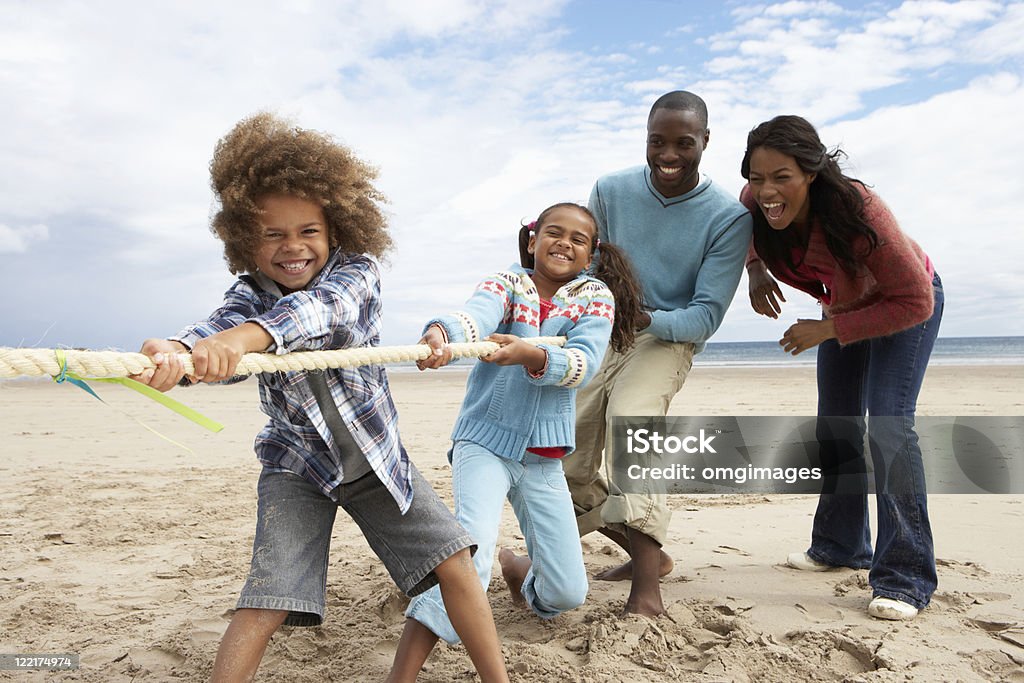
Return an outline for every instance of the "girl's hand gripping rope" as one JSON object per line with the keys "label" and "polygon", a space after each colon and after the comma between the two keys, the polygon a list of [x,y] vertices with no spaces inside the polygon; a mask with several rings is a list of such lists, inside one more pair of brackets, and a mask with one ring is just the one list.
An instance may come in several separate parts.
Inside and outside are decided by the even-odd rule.
{"label": "girl's hand gripping rope", "polygon": [[532,372],[537,373],[544,369],[547,361],[547,355],[544,349],[531,344],[514,335],[504,334],[492,334],[485,340],[498,343],[501,347],[493,353],[481,358],[484,362],[505,366],[518,364],[522,365]]}

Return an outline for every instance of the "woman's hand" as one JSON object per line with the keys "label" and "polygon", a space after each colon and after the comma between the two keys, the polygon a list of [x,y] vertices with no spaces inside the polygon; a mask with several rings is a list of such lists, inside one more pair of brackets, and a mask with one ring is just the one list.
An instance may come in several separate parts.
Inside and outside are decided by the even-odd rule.
{"label": "woman's hand", "polygon": [[771,318],[776,319],[781,312],[781,306],[779,301],[786,301],[776,281],[769,273],[762,261],[754,261],[748,267],[749,295],[752,308],[756,312]]}
{"label": "woman's hand", "polygon": [[430,325],[417,344],[426,344],[430,346],[431,350],[431,355],[424,359],[417,361],[416,366],[422,371],[426,369],[437,369],[450,363],[452,359],[452,353],[448,345],[445,340],[445,336],[441,328],[437,325]]}
{"label": "woman's hand", "polygon": [[513,365],[517,364],[522,365],[532,372],[536,373],[541,371],[545,367],[547,358],[544,349],[528,343],[515,335],[501,334],[492,334],[485,340],[498,343],[501,347],[497,351],[481,358],[482,361],[503,366]]}
{"label": "woman's hand", "polygon": [[825,341],[836,337],[835,327],[833,321],[829,319],[822,320],[798,319],[797,323],[788,328],[783,337],[779,342],[787,353],[796,355]]}
{"label": "woman's hand", "polygon": [[179,342],[162,339],[153,338],[145,340],[139,352],[146,355],[156,364],[156,368],[149,368],[137,375],[129,376],[134,380],[147,385],[161,392],[165,392],[177,385],[185,374],[184,366],[177,354],[188,352],[188,348]]}

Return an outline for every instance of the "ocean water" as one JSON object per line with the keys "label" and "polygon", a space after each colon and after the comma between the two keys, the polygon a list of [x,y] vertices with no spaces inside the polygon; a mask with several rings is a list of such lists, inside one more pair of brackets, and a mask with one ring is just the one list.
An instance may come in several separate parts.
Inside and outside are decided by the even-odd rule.
{"label": "ocean water", "polygon": [[[985,365],[1024,364],[1024,336],[1006,337],[940,337],[937,341],[930,360],[931,365]],[[740,367],[813,366],[816,359],[814,349],[807,351],[795,357],[785,353],[776,341],[738,342],[712,342],[707,343],[705,350],[696,356],[694,363],[699,366]],[[465,372],[476,361],[464,360],[441,370]],[[389,366],[391,371],[417,371],[413,363]]]}
{"label": "ocean water", "polygon": [[[937,341],[929,362],[933,365],[983,365],[1024,364],[1024,336],[1006,337],[940,337]],[[709,342],[704,351],[695,357],[695,365],[720,366],[739,366],[814,365],[816,356],[814,350],[809,350],[795,357],[785,353],[776,341],[757,342]]]}

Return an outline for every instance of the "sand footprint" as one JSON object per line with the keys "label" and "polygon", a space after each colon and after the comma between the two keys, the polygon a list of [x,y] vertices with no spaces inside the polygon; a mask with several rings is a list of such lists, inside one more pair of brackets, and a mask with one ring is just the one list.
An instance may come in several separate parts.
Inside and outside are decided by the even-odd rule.
{"label": "sand footprint", "polygon": [[197,644],[202,643],[219,642],[221,639],[228,625],[228,621],[220,618],[198,620],[192,623],[193,629],[190,634],[190,638],[192,642]]}
{"label": "sand footprint", "polygon": [[157,647],[158,648],[130,648],[128,655],[133,665],[150,672],[157,672],[181,665],[186,659],[180,653]]}
{"label": "sand footprint", "polygon": [[723,545],[720,545],[714,548],[712,552],[720,554],[730,554],[751,557],[750,553],[735,547]]}
{"label": "sand footprint", "polygon": [[932,602],[954,612],[966,612],[976,605],[981,605],[1008,600],[1013,596],[1007,593],[978,591],[973,592],[951,591],[937,591],[932,597]]}
{"label": "sand footprint", "polygon": [[826,623],[844,620],[844,612],[836,607],[820,603],[794,603],[795,608],[803,614],[804,618],[813,623]]}
{"label": "sand footprint", "polygon": [[1007,593],[979,591],[973,591],[966,594],[968,596],[973,599],[976,604],[984,604],[1003,601],[1011,599],[1011,595]]}
{"label": "sand footprint", "polygon": [[962,562],[955,560],[940,558],[936,558],[936,566],[944,570],[951,570],[969,576],[987,576],[990,572],[980,565],[970,561]]}

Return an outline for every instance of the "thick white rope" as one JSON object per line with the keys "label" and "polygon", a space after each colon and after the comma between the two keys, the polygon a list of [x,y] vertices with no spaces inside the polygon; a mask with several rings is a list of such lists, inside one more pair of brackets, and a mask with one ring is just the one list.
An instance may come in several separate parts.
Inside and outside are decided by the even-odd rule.
{"label": "thick white rope", "polygon": [[[367,347],[338,350],[296,352],[279,355],[260,353],[244,354],[235,372],[236,376],[267,373],[390,364],[425,359],[430,355],[430,347],[425,344],[403,346]],[[83,378],[125,377],[155,366],[148,356],[138,353],[107,351],[68,350],[63,350],[67,371]],[[0,378],[12,378],[22,376],[44,376],[57,377],[62,371],[55,349],[10,348],[0,346]],[[496,342],[449,343],[454,358],[481,357],[494,352],[500,347]],[[525,338],[525,341],[536,344],[543,343],[560,346],[566,342],[564,337]],[[187,375],[195,371],[190,354],[179,354]]]}

